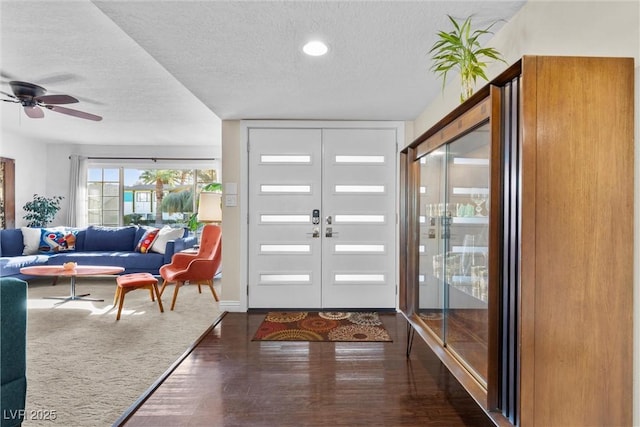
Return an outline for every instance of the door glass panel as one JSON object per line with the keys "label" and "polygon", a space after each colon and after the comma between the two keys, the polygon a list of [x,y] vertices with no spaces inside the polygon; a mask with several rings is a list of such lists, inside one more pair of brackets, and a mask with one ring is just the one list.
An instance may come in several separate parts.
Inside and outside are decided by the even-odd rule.
{"label": "door glass panel", "polygon": [[335,274],[334,278],[336,282],[384,282],[384,274]]}
{"label": "door glass panel", "polygon": [[261,282],[265,283],[269,283],[296,282],[310,282],[310,274],[261,274],[260,277]]}
{"label": "door glass panel", "polygon": [[340,214],[336,214],[334,219],[336,223],[384,223],[385,219],[384,215],[358,215]]}
{"label": "door glass panel", "polygon": [[260,163],[311,163],[311,155],[260,155]]}
{"label": "door glass panel", "polygon": [[336,244],[334,247],[335,252],[342,252],[351,253],[355,252],[360,253],[368,253],[372,252],[383,253],[385,250],[385,246],[382,244],[367,244],[369,245],[361,244]]}
{"label": "door glass panel", "polygon": [[263,253],[307,253],[311,252],[311,246],[302,244],[298,245],[292,244],[260,244],[260,252]]}
{"label": "door glass panel", "polygon": [[335,155],[335,163],[384,163],[384,156],[366,155]]}
{"label": "door glass panel", "polygon": [[290,215],[284,214],[280,215],[272,214],[265,214],[260,216],[260,221],[264,223],[274,222],[275,223],[310,223],[310,215]]}
{"label": "door glass panel", "polygon": [[335,185],[335,193],[383,193],[385,190],[385,185]]}
{"label": "door glass panel", "polygon": [[450,350],[457,354],[476,375],[486,383],[487,372],[488,312],[487,308],[488,282],[488,203],[490,174],[489,163],[490,146],[489,125],[485,124],[472,132],[447,145],[447,204],[451,210],[451,218],[447,251],[446,284],[447,306],[445,312],[445,341]]}
{"label": "door glass panel", "polygon": [[444,275],[446,270],[445,259],[448,238],[446,224],[448,219],[445,195],[445,182],[446,149],[442,148],[430,153],[420,159],[419,227],[420,230],[419,243],[419,316],[438,337],[444,341],[444,319],[445,297]]}
{"label": "door glass panel", "polygon": [[311,185],[270,185],[264,184],[260,186],[261,192],[266,193],[311,193]]}

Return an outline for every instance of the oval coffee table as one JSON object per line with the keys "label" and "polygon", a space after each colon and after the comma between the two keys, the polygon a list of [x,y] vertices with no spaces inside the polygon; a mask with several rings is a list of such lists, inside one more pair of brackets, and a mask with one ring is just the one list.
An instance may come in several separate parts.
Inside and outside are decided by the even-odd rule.
{"label": "oval coffee table", "polygon": [[123,272],[125,268],[112,266],[77,266],[72,269],[66,269],[61,266],[37,266],[25,267],[20,269],[21,274],[36,276],[45,276],[70,277],[70,295],[58,297],[44,297],[48,299],[60,299],[61,301],[54,305],[62,304],[69,301],[81,300],[88,301],[105,301],[101,299],[85,298],[91,294],[76,295],[76,277],[81,276],[87,276],[110,275],[118,274]]}

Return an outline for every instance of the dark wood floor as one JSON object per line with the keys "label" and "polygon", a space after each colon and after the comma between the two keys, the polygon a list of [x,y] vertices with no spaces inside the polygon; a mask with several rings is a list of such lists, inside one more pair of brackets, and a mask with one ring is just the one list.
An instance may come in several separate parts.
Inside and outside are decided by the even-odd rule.
{"label": "dark wood floor", "polygon": [[228,313],[180,365],[125,422],[126,426],[340,426],[493,426],[489,419],[423,342],[416,337],[410,359],[405,357],[406,323],[401,315],[387,314],[380,315],[394,342],[386,343],[252,342],[252,337],[265,315],[257,313]]}

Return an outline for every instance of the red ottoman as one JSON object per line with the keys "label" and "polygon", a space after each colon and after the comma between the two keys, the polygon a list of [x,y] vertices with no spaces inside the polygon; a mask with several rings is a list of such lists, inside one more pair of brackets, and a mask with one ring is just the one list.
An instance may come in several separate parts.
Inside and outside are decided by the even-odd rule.
{"label": "red ottoman", "polygon": [[154,276],[148,273],[134,273],[119,276],[116,278],[117,286],[113,305],[115,306],[118,302],[118,308],[116,320],[120,319],[122,309],[124,301],[124,297],[127,292],[137,289],[149,289],[152,302],[155,301],[155,297],[157,297],[160,312],[164,311],[157,285],[158,281]]}

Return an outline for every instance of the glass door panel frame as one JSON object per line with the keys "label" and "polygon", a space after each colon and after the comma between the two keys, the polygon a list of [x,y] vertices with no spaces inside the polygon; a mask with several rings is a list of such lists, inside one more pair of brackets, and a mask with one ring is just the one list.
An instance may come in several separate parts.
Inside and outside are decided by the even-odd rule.
{"label": "glass door panel frame", "polygon": [[[501,105],[500,88],[490,87],[490,96],[480,100],[473,106],[464,105],[466,111],[455,112],[445,118],[449,123],[438,132],[431,135],[423,135],[420,142],[406,150],[406,191],[402,192],[401,204],[406,210],[406,222],[403,226],[407,234],[407,246],[404,263],[407,272],[403,276],[407,289],[407,316],[419,335],[437,352],[445,364],[471,394],[489,410],[493,410],[499,407],[498,397],[500,384],[499,361],[500,353],[498,333],[500,319],[499,310],[499,292],[501,268],[500,254],[502,210],[502,166]],[[488,365],[486,383],[480,381],[468,369],[460,370],[464,365],[455,354],[442,345],[426,324],[418,315],[418,283],[420,215],[418,202],[420,197],[420,158],[467,133],[489,120],[491,137],[490,182],[489,213],[488,252],[488,340],[487,361]]]}

